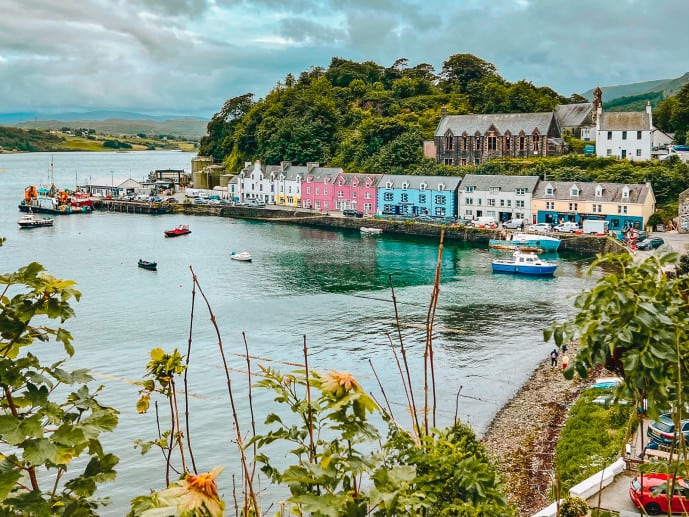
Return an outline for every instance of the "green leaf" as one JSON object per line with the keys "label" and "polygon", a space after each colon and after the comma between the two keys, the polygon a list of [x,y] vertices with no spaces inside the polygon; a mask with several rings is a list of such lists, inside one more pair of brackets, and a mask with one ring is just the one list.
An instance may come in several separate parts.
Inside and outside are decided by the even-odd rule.
{"label": "green leaf", "polygon": [[16,446],[25,440],[26,436],[21,428],[21,421],[15,417],[10,415],[0,415],[0,437],[10,445]]}

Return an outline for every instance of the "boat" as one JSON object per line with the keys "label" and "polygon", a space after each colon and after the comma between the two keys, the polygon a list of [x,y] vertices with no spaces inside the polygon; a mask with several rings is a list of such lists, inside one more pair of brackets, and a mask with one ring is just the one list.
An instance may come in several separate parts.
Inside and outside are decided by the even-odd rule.
{"label": "boat", "polygon": [[169,230],[165,230],[164,233],[165,237],[175,237],[191,233],[191,231],[188,224],[181,224],[173,229]]}
{"label": "boat", "polygon": [[157,262],[148,261],[142,260],[144,259],[139,259],[138,262],[138,267],[143,269],[156,271],[157,269]]}
{"label": "boat", "polygon": [[496,259],[492,261],[492,271],[495,272],[541,276],[552,276],[557,268],[557,264],[546,261],[540,258],[536,253],[517,250],[513,253],[513,257],[509,259],[505,258],[501,259]]}
{"label": "boat", "polygon": [[495,249],[516,250],[538,252],[553,252],[558,250],[561,242],[559,238],[549,236],[540,234],[518,233],[505,235],[500,239],[491,239],[488,246]]}
{"label": "boat", "polygon": [[369,227],[360,227],[360,233],[365,234],[378,235],[383,233],[383,229],[379,228]]}
{"label": "boat", "polygon": [[54,219],[47,217],[37,217],[31,210],[29,212],[19,218],[17,222],[20,228],[31,228],[40,227],[53,226]]}
{"label": "boat", "polygon": [[230,258],[237,261],[250,262],[252,261],[252,257],[250,253],[246,251],[237,252],[233,251],[230,254]]}

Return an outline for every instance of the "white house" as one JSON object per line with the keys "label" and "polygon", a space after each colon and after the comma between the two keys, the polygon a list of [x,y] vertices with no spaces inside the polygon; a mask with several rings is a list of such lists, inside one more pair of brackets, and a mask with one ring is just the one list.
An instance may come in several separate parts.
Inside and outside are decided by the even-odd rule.
{"label": "white house", "polygon": [[647,102],[645,112],[604,112],[601,106],[597,108],[596,131],[596,153],[598,157],[614,157],[623,159],[647,161],[651,159],[651,154],[653,143],[653,137],[652,114],[650,102]]}
{"label": "white house", "polygon": [[540,177],[534,176],[473,175],[469,174],[462,179],[458,192],[458,218],[466,220],[474,220],[480,217],[492,217],[497,221],[506,221],[512,219],[524,219],[528,221],[532,220],[532,198]]}
{"label": "white house", "polygon": [[279,169],[279,166],[270,166],[268,171],[264,170],[261,165],[260,161],[257,160],[252,167],[251,162],[246,162],[243,170],[236,176],[237,186],[236,192],[232,193],[232,187],[230,191],[235,200],[240,202],[257,200],[265,202],[267,204],[274,204],[276,199],[275,185],[273,176],[271,175],[272,169]]}
{"label": "white house", "polygon": [[277,170],[273,170],[270,174],[274,187],[276,204],[286,206],[298,207],[301,206],[301,183],[308,170],[306,166],[295,166],[287,161],[283,161]]}
{"label": "white house", "polygon": [[95,197],[107,197],[105,196],[117,197],[127,195],[142,194],[143,185],[139,182],[130,178],[123,177],[107,176],[108,177],[96,178],[91,180],[86,184],[79,187]]}

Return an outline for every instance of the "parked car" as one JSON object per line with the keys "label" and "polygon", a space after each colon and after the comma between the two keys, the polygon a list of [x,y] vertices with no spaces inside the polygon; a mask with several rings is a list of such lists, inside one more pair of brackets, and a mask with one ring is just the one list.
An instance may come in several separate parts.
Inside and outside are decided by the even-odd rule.
{"label": "parked car", "polygon": [[508,229],[520,229],[525,226],[525,220],[520,218],[515,218],[517,219],[512,219],[507,221],[503,223],[503,228]]}
{"label": "parked car", "polygon": [[363,217],[363,214],[355,210],[350,209],[346,209],[342,211],[343,216],[348,217],[356,217],[360,218]]}
{"label": "parked car", "polygon": [[552,228],[550,224],[548,223],[538,223],[528,227],[528,231],[532,232],[543,233],[548,233],[550,232]]}
{"label": "parked car", "polygon": [[563,222],[553,227],[553,231],[557,232],[568,233],[573,233],[578,232],[580,228],[578,223],[574,222]]}
{"label": "parked car", "polygon": [[[629,494],[632,501],[637,508],[643,508],[648,515],[668,514],[668,501],[672,513],[680,513],[685,514],[689,508],[689,486],[683,478],[676,477],[673,484],[672,479],[667,473],[647,473],[637,476],[630,482]],[[674,488],[671,499],[667,497],[670,487]]]}
{"label": "parked car", "polygon": [[658,248],[664,244],[664,240],[659,237],[650,237],[652,238],[647,238],[638,242],[637,247],[640,250],[652,250]]}
{"label": "parked car", "polygon": [[256,208],[264,208],[266,205],[264,201],[257,199],[253,199],[255,200],[250,201],[248,205],[248,206]]}
{"label": "parked car", "polygon": [[200,197],[194,197],[192,201],[193,204],[205,204],[206,202],[206,200],[204,198]]}
{"label": "parked car", "polygon": [[[671,413],[664,413],[659,416],[658,420],[652,421],[648,424],[647,433],[647,437],[654,442],[660,445],[667,446],[676,446],[679,440],[679,432],[675,432],[675,425]],[[680,432],[689,444],[689,418],[680,420]]]}

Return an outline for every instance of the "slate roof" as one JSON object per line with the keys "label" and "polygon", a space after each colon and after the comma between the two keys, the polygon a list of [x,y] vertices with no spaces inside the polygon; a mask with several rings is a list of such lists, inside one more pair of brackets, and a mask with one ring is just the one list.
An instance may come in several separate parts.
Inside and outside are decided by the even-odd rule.
{"label": "slate roof", "polygon": [[[540,181],[534,194],[534,198],[543,199],[582,201],[620,202],[643,204],[649,194],[653,195],[651,187],[647,184],[624,184],[618,183],[596,182],[558,181]],[[575,185],[579,190],[579,196],[573,198],[570,194],[570,190]],[[629,188],[629,199],[622,199],[622,192],[625,186]],[[595,196],[596,189],[599,185],[603,188],[602,196]],[[553,195],[546,195],[545,191],[549,184],[553,189]]]}
{"label": "slate roof", "polygon": [[558,105],[555,109],[555,114],[561,128],[562,127],[575,127],[592,124],[592,119],[593,103],[574,103],[576,104]]}
{"label": "slate roof", "polygon": [[130,181],[140,185],[141,183],[137,181],[127,177],[120,177],[106,176],[108,177],[96,178],[88,182],[87,186],[98,187],[118,187]]}
{"label": "slate roof", "polygon": [[408,175],[393,175],[388,174],[383,175],[378,185],[381,188],[387,188],[388,182],[392,184],[392,188],[401,189],[403,184],[407,183],[409,189],[420,190],[421,183],[426,183],[426,190],[437,190],[440,184],[444,185],[444,190],[455,191],[461,182],[463,177],[455,176],[430,176]]}
{"label": "slate roof", "polygon": [[[314,167],[309,171],[308,176],[311,176],[315,182],[322,182],[327,176],[331,181],[339,174],[344,172],[341,168],[329,167],[319,167]],[[306,172],[306,167],[303,168]],[[308,175],[304,172],[305,176]]]}
{"label": "slate roof", "polygon": [[528,193],[534,193],[536,189],[539,180],[539,176],[519,176],[497,175],[481,175],[467,174],[462,181],[460,187],[463,191],[467,186],[473,186],[476,191],[487,191],[492,187],[500,187],[501,192],[510,192],[514,191],[518,188],[526,188]]}
{"label": "slate roof", "polygon": [[454,115],[447,115],[441,119],[435,133],[436,137],[443,137],[448,129],[457,137],[465,132],[470,136],[478,132],[485,135],[493,125],[501,135],[508,131],[514,135],[524,132],[530,135],[536,128],[542,135],[547,134],[553,120],[554,112],[546,112],[544,113],[528,113],[494,114]]}
{"label": "slate roof", "polygon": [[647,130],[651,130],[651,122],[648,112],[604,112],[599,116],[600,130],[604,131],[625,130],[632,131]]}

